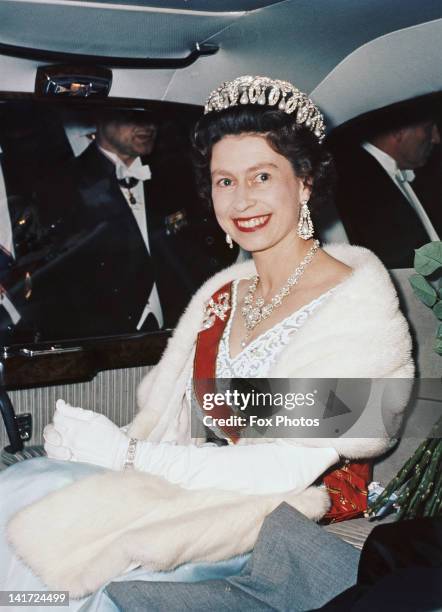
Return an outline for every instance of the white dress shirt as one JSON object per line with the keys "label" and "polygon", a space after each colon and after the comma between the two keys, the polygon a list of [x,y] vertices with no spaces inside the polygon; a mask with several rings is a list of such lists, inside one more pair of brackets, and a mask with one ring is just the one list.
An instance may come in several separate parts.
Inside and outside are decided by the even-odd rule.
{"label": "white dress shirt", "polygon": [[400,170],[397,165],[396,160],[385,152],[369,142],[365,142],[361,145],[367,152],[375,158],[389,176],[394,183],[400,190],[414,210],[421,221],[431,241],[439,241],[440,239],[434,227],[425,210],[411,186],[410,182],[414,180],[416,174],[411,170]]}
{"label": "white dress shirt", "polygon": [[[139,181],[130,191],[136,200],[136,204],[131,204],[129,190],[120,187],[122,193],[131,211],[134,216],[148,251],[150,254],[145,203],[143,180],[149,180],[151,176],[150,170],[148,165],[143,166],[138,156],[131,165],[127,166],[116,154],[99,147],[100,151],[110,159],[115,164],[116,170],[116,177],[119,180],[129,177],[137,178]],[[164,321],[158,291],[156,283],[154,283],[145,307],[138,323],[135,329],[140,330],[144,322],[149,314],[154,314],[160,328],[162,328]]]}

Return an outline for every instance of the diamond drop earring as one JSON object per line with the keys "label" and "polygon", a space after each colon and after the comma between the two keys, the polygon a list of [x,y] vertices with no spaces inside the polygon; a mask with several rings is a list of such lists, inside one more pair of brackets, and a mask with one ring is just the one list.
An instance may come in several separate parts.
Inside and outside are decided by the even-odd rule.
{"label": "diamond drop earring", "polygon": [[297,229],[297,233],[300,238],[307,240],[311,238],[314,233],[314,229],[310,213],[308,206],[308,200],[305,199],[301,201],[300,215]]}
{"label": "diamond drop earring", "polygon": [[233,242],[231,237],[227,232],[225,238],[226,242],[229,246],[230,249],[234,248],[233,247]]}

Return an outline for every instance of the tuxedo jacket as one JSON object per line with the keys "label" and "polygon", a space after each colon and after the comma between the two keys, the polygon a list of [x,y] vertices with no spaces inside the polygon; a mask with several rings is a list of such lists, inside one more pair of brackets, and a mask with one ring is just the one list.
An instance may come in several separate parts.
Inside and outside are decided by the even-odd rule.
{"label": "tuxedo jacket", "polygon": [[[45,226],[52,228],[52,241],[46,264],[35,278],[41,315],[42,339],[109,335],[134,332],[155,282],[158,289],[166,327],[173,326],[195,290],[216,269],[224,264],[216,258],[208,256],[206,247],[213,245],[207,239],[207,229],[195,224],[191,209],[197,199],[192,186],[184,183],[192,175],[183,171],[182,175],[170,164],[166,167],[151,165],[152,179],[144,182],[149,247],[148,251],[135,218],[117,182],[114,165],[93,143],[80,155],[51,177],[39,190],[37,198]],[[180,210],[185,220],[184,227],[169,220]],[[152,317],[148,317],[142,331],[158,329]]]}
{"label": "tuxedo jacket", "polygon": [[[336,193],[336,205],[341,219],[351,243],[367,247],[375,253],[388,269],[413,267],[414,250],[429,242],[430,239],[421,221],[406,198],[377,160],[361,147],[357,146],[335,153],[338,178]],[[441,228],[440,219],[433,213],[427,210],[436,230],[440,232]]]}

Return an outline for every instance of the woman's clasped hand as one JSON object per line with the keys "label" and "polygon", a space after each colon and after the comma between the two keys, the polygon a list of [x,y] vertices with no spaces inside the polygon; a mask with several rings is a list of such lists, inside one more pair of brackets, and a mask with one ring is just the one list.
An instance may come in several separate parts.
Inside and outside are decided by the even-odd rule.
{"label": "woman's clasped hand", "polygon": [[115,470],[122,470],[129,445],[129,439],[117,426],[104,415],[88,410],[71,406],[63,400],[59,399],[56,404],[56,408],[52,423],[46,426],[43,433],[45,442],[44,448],[49,458],[69,461],[90,463]]}

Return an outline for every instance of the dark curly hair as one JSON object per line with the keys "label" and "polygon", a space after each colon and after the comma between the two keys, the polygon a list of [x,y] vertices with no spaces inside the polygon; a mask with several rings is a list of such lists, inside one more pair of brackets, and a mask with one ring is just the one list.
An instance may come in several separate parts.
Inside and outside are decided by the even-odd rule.
{"label": "dark curly hair", "polygon": [[308,128],[297,125],[293,116],[274,108],[247,105],[233,107],[220,112],[211,112],[200,119],[195,128],[193,141],[194,149],[194,164],[200,197],[207,203],[211,203],[211,184],[210,165],[213,146],[225,136],[249,133],[264,134],[270,147],[290,161],[296,176],[311,186],[312,190],[309,205],[317,211],[322,203],[330,199],[334,181],[334,168],[331,155]]}

